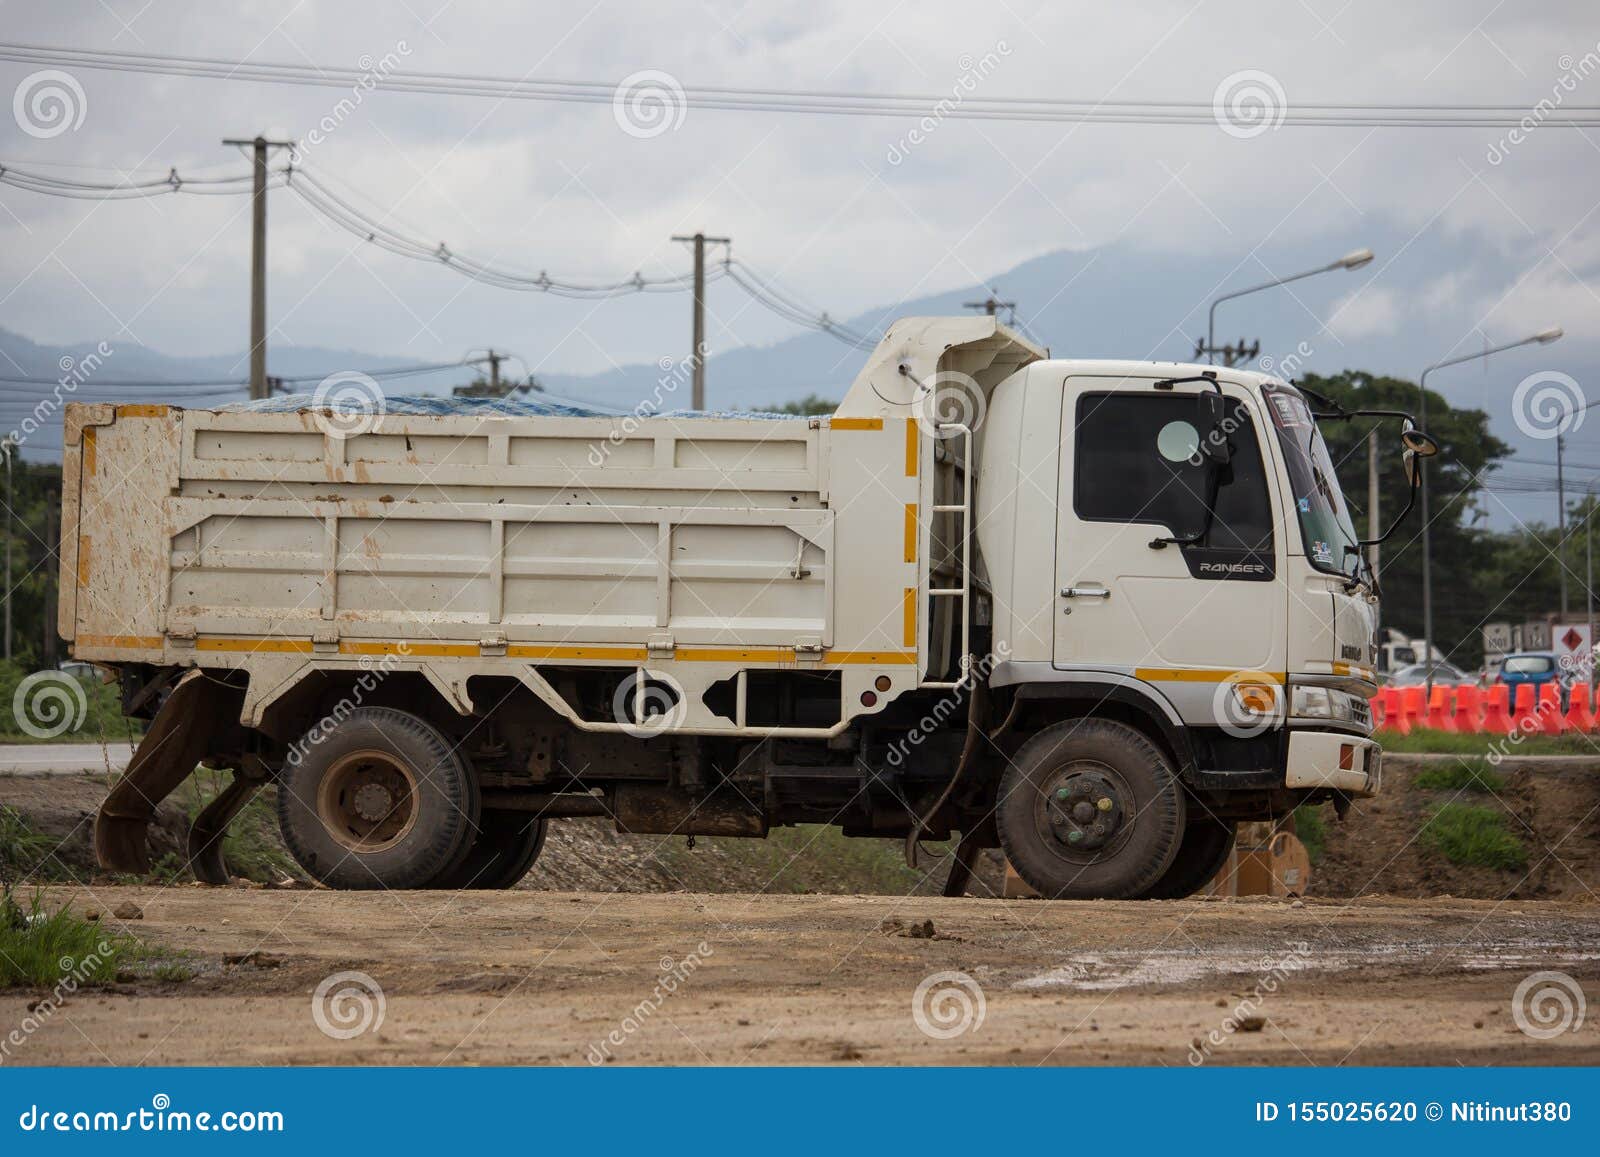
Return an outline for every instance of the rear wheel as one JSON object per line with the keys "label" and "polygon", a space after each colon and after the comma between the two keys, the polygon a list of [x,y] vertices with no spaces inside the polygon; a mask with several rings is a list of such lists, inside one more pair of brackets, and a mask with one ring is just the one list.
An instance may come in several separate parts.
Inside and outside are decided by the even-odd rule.
{"label": "rear wheel", "polygon": [[1201,806],[1190,800],[1186,806],[1186,821],[1183,836],[1172,862],[1162,876],[1142,896],[1146,899],[1176,899],[1191,895],[1208,885],[1225,866],[1235,844],[1236,826],[1234,822],[1221,820],[1203,810]]}
{"label": "rear wheel", "polygon": [[471,846],[459,864],[431,883],[430,887],[446,889],[504,889],[514,887],[531,869],[541,850],[546,836],[546,820],[521,811],[483,809],[478,832]]}
{"label": "rear wheel", "polygon": [[1001,781],[995,819],[1001,843],[1010,864],[1044,898],[1132,898],[1141,895],[1161,878],[1177,852],[1183,831],[1185,798],[1166,754],[1137,729],[1110,720],[1078,720],[1056,724],[1031,737],[1018,752]]}
{"label": "rear wheel", "polygon": [[423,887],[453,868],[468,850],[480,815],[477,780],[443,735],[420,718],[391,708],[358,708],[330,728],[318,727],[296,746],[304,758],[286,764],[279,780],[278,805],[280,827],[286,847],[308,873],[330,887],[341,889],[399,889]]}

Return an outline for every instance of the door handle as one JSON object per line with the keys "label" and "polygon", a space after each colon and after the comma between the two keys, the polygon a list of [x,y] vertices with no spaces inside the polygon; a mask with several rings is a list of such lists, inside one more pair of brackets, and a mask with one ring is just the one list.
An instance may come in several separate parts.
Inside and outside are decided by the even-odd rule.
{"label": "door handle", "polygon": [[1077,586],[1070,586],[1061,589],[1060,596],[1066,598],[1074,598],[1079,597],[1108,599],[1111,593],[1108,588],[1103,587]]}

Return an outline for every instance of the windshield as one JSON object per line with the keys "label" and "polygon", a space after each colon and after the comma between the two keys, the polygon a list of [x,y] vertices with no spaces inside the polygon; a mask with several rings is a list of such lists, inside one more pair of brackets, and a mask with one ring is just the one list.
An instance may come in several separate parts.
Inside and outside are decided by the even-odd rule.
{"label": "windshield", "polygon": [[1306,556],[1317,570],[1354,578],[1361,564],[1356,535],[1327,447],[1303,397],[1298,392],[1282,386],[1269,386],[1264,390],[1286,463]]}
{"label": "windshield", "polygon": [[1545,674],[1554,670],[1555,662],[1549,656],[1510,656],[1503,662],[1502,671],[1509,674]]}

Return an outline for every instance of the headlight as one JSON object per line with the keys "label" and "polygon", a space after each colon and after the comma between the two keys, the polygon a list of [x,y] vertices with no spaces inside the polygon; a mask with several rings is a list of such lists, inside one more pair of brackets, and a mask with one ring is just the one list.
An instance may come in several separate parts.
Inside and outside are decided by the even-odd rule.
{"label": "headlight", "polygon": [[1342,691],[1316,686],[1296,686],[1292,689],[1291,712],[1293,717],[1353,722],[1365,722],[1364,703],[1356,696]]}

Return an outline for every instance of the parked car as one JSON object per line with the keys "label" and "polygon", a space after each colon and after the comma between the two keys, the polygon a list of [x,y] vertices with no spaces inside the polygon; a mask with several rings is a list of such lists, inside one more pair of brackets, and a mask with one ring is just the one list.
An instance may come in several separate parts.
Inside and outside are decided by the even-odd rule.
{"label": "parked car", "polygon": [[1527,683],[1533,684],[1536,698],[1543,684],[1554,681],[1559,685],[1566,684],[1557,657],[1553,651],[1534,651],[1509,654],[1503,659],[1495,682],[1509,686],[1511,699],[1515,701],[1518,686]]}
{"label": "parked car", "polygon": [[[1474,678],[1448,662],[1438,660],[1432,664],[1432,682],[1450,685],[1475,682]],[[1428,679],[1428,668],[1426,664],[1418,663],[1403,667],[1393,673],[1389,680],[1390,684],[1396,686],[1413,686],[1425,684]]]}

